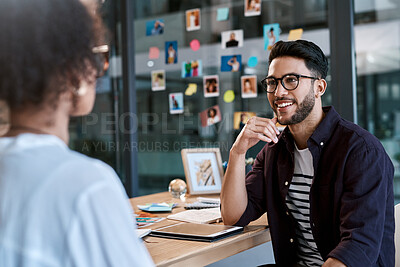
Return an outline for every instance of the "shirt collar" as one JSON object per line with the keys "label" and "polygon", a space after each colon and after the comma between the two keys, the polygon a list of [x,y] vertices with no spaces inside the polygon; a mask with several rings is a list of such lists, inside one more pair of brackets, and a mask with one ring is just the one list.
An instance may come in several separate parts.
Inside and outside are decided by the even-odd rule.
{"label": "shirt collar", "polygon": [[[325,117],[318,126],[311,136],[307,142],[310,148],[310,141],[312,141],[321,146],[322,146],[329,140],[333,133],[335,127],[340,119],[339,115],[332,106],[323,107],[323,112],[325,113]],[[285,128],[279,138],[280,141],[281,139],[286,142],[286,144],[293,144],[294,140],[292,135],[289,129],[289,127],[285,127]],[[289,145],[288,147],[290,151],[293,151],[294,147],[293,145]]]}
{"label": "shirt collar", "polygon": [[33,148],[47,146],[58,146],[64,149],[68,149],[67,145],[59,138],[53,135],[41,134],[24,133],[14,137],[0,137],[0,154],[8,153],[9,152],[20,151]]}
{"label": "shirt collar", "polygon": [[323,112],[325,113],[325,117],[318,126],[314,132],[309,139],[308,142],[312,141],[319,145],[323,146],[331,137],[338,122],[339,122],[340,118],[339,114],[336,112],[333,106],[326,106],[328,107],[323,107]]}

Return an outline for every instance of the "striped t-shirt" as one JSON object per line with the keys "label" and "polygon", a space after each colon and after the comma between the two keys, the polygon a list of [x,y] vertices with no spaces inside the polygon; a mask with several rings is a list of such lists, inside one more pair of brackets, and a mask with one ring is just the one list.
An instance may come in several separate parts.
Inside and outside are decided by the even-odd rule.
{"label": "striped t-shirt", "polygon": [[312,234],[310,222],[310,205],[309,198],[310,190],[314,173],[312,156],[308,148],[301,150],[299,150],[296,145],[294,153],[294,173],[292,182],[289,188],[288,194],[286,197],[286,204],[291,214],[294,218],[296,222],[296,235],[298,246],[297,252],[300,264],[307,266],[321,266],[324,262],[318,250]]}

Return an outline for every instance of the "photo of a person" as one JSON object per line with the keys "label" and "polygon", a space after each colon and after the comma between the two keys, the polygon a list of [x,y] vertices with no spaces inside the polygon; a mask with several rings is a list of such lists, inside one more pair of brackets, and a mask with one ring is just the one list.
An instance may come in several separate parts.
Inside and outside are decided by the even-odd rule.
{"label": "photo of a person", "polygon": [[199,30],[201,28],[200,15],[200,9],[192,9],[186,11],[186,30],[189,31]]}
{"label": "photo of a person", "polygon": [[202,126],[202,127],[206,127],[212,125],[221,121],[221,117],[220,109],[218,105],[215,105],[205,110],[200,113],[200,118]]}
{"label": "photo of a person", "polygon": [[189,60],[191,61],[182,62],[181,75],[182,78],[193,77],[197,77],[202,75],[202,61],[200,60]]}
{"label": "photo of a person", "polygon": [[236,72],[241,70],[241,55],[232,55],[228,56],[221,56],[221,72]]}
{"label": "photo of a person", "polygon": [[230,71],[235,72],[239,71],[240,67],[240,63],[237,61],[237,57],[235,56],[233,56],[228,62],[227,64],[230,66],[231,66],[232,70]]}
{"label": "photo of a person", "polygon": [[199,62],[196,60],[195,60],[191,62],[192,76],[193,77],[197,77],[199,75],[198,70],[199,66]]}
{"label": "photo of a person", "polygon": [[215,97],[219,96],[220,92],[219,91],[219,76],[217,75],[211,75],[207,76],[204,76],[203,79],[204,97]]}
{"label": "photo of a person", "polygon": [[176,64],[177,62],[177,54],[178,46],[177,41],[169,41],[165,43],[165,50],[166,60],[166,64]]}
{"label": "photo of a person", "polygon": [[165,71],[163,70],[156,70],[151,72],[152,90],[153,91],[158,91],[165,90]]}
{"label": "photo of a person", "polygon": [[247,75],[241,77],[241,94],[242,98],[256,98],[257,96],[257,76],[255,75]]}
{"label": "photo of a person", "polygon": [[183,93],[173,93],[169,94],[169,102],[170,114],[180,114],[184,112],[183,99]]}
{"label": "photo of a person", "polygon": [[254,116],[256,116],[256,113],[254,112],[240,111],[242,112],[234,112],[233,123],[233,125],[234,129],[239,130],[241,130],[245,125],[248,120],[249,119]]}
{"label": "photo of a person", "polygon": [[248,16],[257,16],[261,14],[261,0],[244,0],[245,13],[243,14],[247,17]]}
{"label": "photo of a person", "polygon": [[276,42],[276,38],[274,34],[274,30],[273,27],[271,27],[268,33],[268,39],[269,43],[268,46],[268,50],[271,50],[272,47],[275,43]]}
{"label": "photo of a person", "polygon": [[162,19],[156,19],[158,20],[147,21],[146,24],[146,36],[159,35],[164,33],[164,26],[165,28],[164,20]]}
{"label": "photo of a person", "polygon": [[236,30],[232,31],[226,31],[221,33],[221,46],[224,50],[226,48],[237,47],[242,47],[243,45],[243,30]]}
{"label": "photo of a person", "polygon": [[280,30],[278,22],[273,24],[267,24],[263,26],[264,45],[264,49],[267,50],[271,50],[272,46],[278,41],[279,41]]}

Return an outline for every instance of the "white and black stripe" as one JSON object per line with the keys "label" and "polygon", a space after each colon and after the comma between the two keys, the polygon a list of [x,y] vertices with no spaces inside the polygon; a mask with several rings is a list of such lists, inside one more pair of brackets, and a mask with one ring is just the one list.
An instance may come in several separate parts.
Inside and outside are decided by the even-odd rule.
{"label": "white and black stripe", "polygon": [[313,237],[310,222],[310,208],[309,197],[313,176],[313,172],[312,156],[308,149],[300,150],[299,151],[296,146],[295,155],[295,172],[286,197],[286,204],[288,209],[296,222],[296,238],[299,244],[297,253],[300,260],[299,263],[308,266],[321,266],[324,262],[319,252]]}

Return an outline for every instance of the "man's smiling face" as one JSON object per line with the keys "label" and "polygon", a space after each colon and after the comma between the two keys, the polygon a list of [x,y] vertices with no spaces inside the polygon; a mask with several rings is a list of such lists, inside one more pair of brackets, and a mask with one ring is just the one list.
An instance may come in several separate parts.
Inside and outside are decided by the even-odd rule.
{"label": "man's smiling face", "polygon": [[[268,99],[271,106],[277,116],[279,123],[283,125],[290,125],[300,123],[310,114],[314,107],[315,103],[315,99],[314,84],[315,80],[303,78],[299,78],[299,83],[297,89],[290,91],[286,90],[282,85],[280,81],[278,82],[277,87],[274,93],[268,93]],[[280,78],[289,73],[310,76],[314,76],[306,66],[303,59],[285,56],[276,58],[270,63],[268,75],[279,79]]]}

